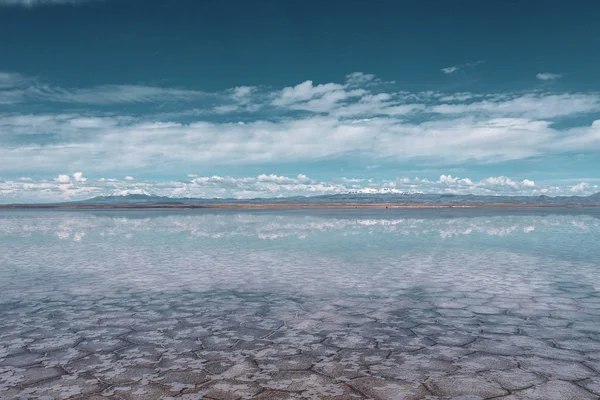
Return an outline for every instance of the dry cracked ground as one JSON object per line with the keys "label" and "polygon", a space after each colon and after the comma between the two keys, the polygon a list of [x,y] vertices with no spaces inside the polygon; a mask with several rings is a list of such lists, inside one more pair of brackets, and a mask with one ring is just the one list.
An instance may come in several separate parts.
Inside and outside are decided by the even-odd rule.
{"label": "dry cracked ground", "polygon": [[505,399],[600,399],[600,294],[590,285],[565,283],[548,292],[538,291],[534,296],[504,296],[484,291],[456,292],[444,286],[398,290],[394,295],[375,297],[349,295],[332,299],[254,292],[180,292],[144,294],[130,290],[106,297],[86,295],[55,298],[51,300],[3,302],[0,306],[0,399],[148,399],[263,399]]}

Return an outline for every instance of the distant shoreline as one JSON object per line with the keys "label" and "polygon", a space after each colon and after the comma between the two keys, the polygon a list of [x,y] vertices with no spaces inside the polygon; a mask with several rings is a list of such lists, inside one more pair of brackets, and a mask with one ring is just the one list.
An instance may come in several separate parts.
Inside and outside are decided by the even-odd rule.
{"label": "distant shoreline", "polygon": [[314,204],[292,203],[285,204],[275,203],[250,204],[246,203],[208,203],[206,204],[71,204],[12,204],[0,205],[0,209],[55,209],[59,210],[82,209],[92,210],[109,209],[457,209],[506,208],[600,208],[600,205],[549,204],[510,204],[502,203],[480,204],[413,204],[391,203],[332,203]]}

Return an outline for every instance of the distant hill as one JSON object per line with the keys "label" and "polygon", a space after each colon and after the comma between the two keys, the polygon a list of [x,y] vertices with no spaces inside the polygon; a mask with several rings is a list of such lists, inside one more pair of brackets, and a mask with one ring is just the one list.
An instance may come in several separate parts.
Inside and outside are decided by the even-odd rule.
{"label": "distant hill", "polygon": [[235,207],[262,208],[276,207],[284,208],[288,205],[296,205],[304,207],[338,207],[342,208],[355,206],[376,208],[388,205],[392,207],[463,206],[481,207],[492,206],[510,207],[535,206],[559,206],[582,207],[589,206],[600,207],[600,193],[587,196],[560,196],[552,197],[544,195],[536,196],[492,196],[470,195],[440,194],[409,194],[389,193],[369,194],[353,193],[313,196],[298,196],[279,198],[236,199],[230,198],[174,198],[137,192],[135,193],[121,192],[113,195],[96,197],[84,200],[59,203],[29,204],[16,204],[0,205],[0,208],[134,208],[170,208]]}
{"label": "distant hill", "polygon": [[552,197],[544,195],[536,196],[492,196],[441,194],[350,194],[321,195],[317,196],[298,196],[279,198],[236,199],[230,198],[175,198],[145,194],[131,194],[95,197],[87,200],[71,202],[63,204],[108,205],[115,205],[119,204],[126,205],[171,204],[175,205],[198,204],[324,204],[329,203],[338,204],[342,203],[359,204],[388,204],[392,203],[411,204],[452,204],[475,205],[495,204],[520,205],[532,205],[536,204],[547,205],[600,205],[600,192],[589,196],[560,196]]}
{"label": "distant hill", "polygon": [[596,199],[600,199],[600,192],[596,193],[592,195],[588,196],[589,198]]}
{"label": "distant hill", "polygon": [[84,200],[69,202],[69,204],[147,204],[170,203],[175,203],[179,204],[184,199],[171,198],[164,196],[158,196],[147,194],[127,194],[125,195],[121,195],[99,196]]}

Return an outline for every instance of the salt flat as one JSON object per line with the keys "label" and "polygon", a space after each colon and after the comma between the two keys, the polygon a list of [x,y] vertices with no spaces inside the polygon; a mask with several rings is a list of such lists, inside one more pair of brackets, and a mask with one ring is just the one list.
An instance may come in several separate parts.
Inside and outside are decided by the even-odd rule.
{"label": "salt flat", "polygon": [[556,210],[280,210],[268,211],[210,210],[176,211],[1,211],[0,221],[0,399],[489,399],[599,399],[600,391],[600,211]]}

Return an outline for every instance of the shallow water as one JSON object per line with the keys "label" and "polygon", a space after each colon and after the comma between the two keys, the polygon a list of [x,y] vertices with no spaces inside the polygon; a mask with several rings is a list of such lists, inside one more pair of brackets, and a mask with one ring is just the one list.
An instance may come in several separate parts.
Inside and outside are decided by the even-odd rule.
{"label": "shallow water", "polygon": [[269,211],[209,210],[179,211],[1,211],[0,220],[0,399],[171,399],[453,399],[598,399],[600,394],[600,210],[543,210],[297,210]]}

